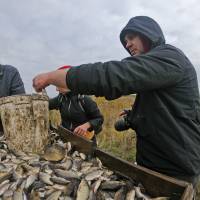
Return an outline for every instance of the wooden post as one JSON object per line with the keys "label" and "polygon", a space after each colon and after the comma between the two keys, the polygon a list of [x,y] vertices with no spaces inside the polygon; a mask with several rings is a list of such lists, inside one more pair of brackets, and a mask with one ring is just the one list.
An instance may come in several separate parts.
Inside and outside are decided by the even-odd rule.
{"label": "wooden post", "polygon": [[37,153],[42,153],[46,144],[47,144],[48,140],[49,115],[48,101],[48,97],[43,95],[35,94],[33,95],[19,95],[4,97],[0,99],[0,110],[3,127],[7,142],[9,148],[18,151]]}

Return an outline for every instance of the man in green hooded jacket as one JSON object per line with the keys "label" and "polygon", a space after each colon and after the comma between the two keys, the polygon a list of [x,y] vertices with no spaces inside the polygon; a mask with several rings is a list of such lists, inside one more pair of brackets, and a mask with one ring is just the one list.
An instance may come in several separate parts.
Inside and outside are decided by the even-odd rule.
{"label": "man in green hooded jacket", "polygon": [[133,108],[129,114],[129,126],[136,130],[137,138],[137,147],[136,160],[138,164],[161,173],[191,182],[195,187],[200,171],[200,109],[199,92],[196,71],[190,61],[181,50],[171,45],[165,43],[165,39],[162,31],[159,25],[152,18],[144,16],[138,16],[130,19],[128,23],[123,29],[120,34],[121,43],[131,56],[120,61],[111,61],[102,63],[84,64],[65,71],[55,72],[57,71],[50,72],[36,76],[33,81],[33,86],[38,91],[46,87],[50,84],[67,88],[75,93],[87,94],[99,96],[103,96],[109,100],[118,98],[124,95],[136,93],[137,97]]}

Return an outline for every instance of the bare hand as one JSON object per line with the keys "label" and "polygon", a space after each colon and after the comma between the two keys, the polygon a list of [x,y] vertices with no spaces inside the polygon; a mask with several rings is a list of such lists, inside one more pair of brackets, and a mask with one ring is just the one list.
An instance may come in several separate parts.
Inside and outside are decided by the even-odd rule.
{"label": "bare hand", "polygon": [[123,111],[119,113],[119,116],[123,116],[127,114],[125,111]]}
{"label": "bare hand", "polygon": [[119,113],[119,116],[123,116],[128,114],[130,111],[131,110],[124,109],[123,111]]}
{"label": "bare hand", "polygon": [[34,76],[33,82],[33,86],[36,91],[36,92],[40,92],[48,86],[49,86],[49,73],[42,73],[44,74],[40,74],[35,77]]}
{"label": "bare hand", "polygon": [[65,69],[67,70],[60,70],[52,71],[50,72],[37,75],[33,80],[33,86],[37,92],[41,92],[43,88],[44,89],[51,84],[52,85],[63,88],[67,89],[69,92],[69,89],[67,85],[66,84],[66,75],[69,69]]}
{"label": "bare hand", "polygon": [[78,135],[85,137],[86,137],[87,131],[89,127],[90,129],[90,125],[88,121],[87,123],[85,123],[75,128],[74,131],[75,134]]}

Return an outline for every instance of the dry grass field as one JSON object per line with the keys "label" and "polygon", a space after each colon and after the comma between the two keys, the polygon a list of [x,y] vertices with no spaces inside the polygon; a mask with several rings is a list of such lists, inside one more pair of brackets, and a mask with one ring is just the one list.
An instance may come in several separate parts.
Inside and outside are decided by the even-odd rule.
{"label": "dry grass field", "polygon": [[117,156],[127,160],[131,161],[135,160],[135,135],[134,131],[130,129],[126,131],[121,132],[117,132],[114,128],[114,124],[117,119],[119,119],[119,114],[124,108],[129,109],[133,103],[135,98],[135,96],[129,96],[125,97],[122,97],[116,100],[108,101],[107,101],[103,98],[95,98],[95,100],[104,116],[104,120],[103,131],[99,134],[97,138],[99,147]]}

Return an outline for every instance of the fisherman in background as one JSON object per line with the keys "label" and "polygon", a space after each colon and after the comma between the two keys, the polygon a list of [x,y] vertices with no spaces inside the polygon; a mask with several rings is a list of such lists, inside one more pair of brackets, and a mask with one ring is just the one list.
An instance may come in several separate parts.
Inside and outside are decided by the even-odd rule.
{"label": "fisherman in background", "polygon": [[38,75],[33,80],[33,86],[37,92],[51,84],[65,88],[76,93],[87,94],[99,96],[103,96],[110,100],[118,98],[122,96],[136,93],[137,95],[134,105],[127,117],[128,121],[128,128],[134,129],[137,135],[136,156],[136,161],[140,165],[164,174],[192,183],[195,189],[200,173],[200,98],[197,77],[195,69],[190,61],[181,50],[171,45],[165,43],[165,39],[162,30],[156,21],[149,17],[145,16],[138,16],[130,19],[128,23],[123,29],[120,34],[121,43],[131,56],[120,61],[110,61],[103,63],[85,64],[63,71],[55,71]]}
{"label": "fisherman in background", "polygon": [[[54,109],[58,109],[60,111],[61,117],[61,125],[65,128],[73,132],[78,135],[85,137],[88,139],[92,139],[96,141],[95,136],[97,134],[102,130],[103,118],[103,116],[100,111],[95,101],[93,101],[90,97],[86,95],[74,94],[73,93],[66,90],[65,88],[57,87],[56,89],[59,93],[59,95],[49,100],[49,108],[50,110]],[[69,66],[64,66],[60,68],[58,69],[60,70],[68,69],[71,67]]]}
{"label": "fisherman in background", "polygon": [[[19,72],[15,67],[8,65],[0,65],[0,98],[3,97],[14,95],[23,94],[25,94],[25,90],[23,82],[20,76]],[[3,133],[3,128],[2,123],[0,118],[0,135],[4,134]]]}

